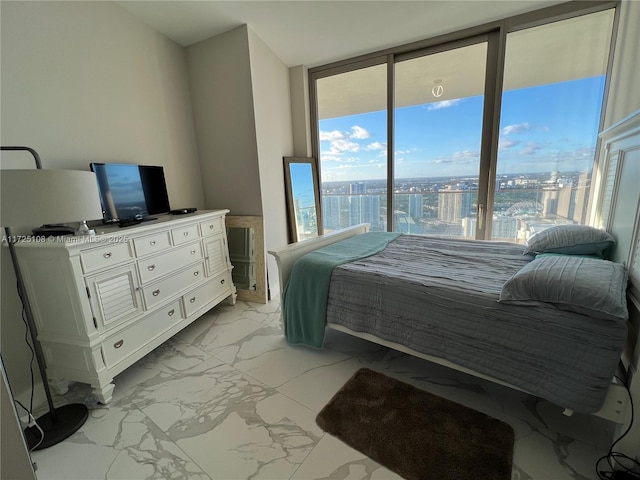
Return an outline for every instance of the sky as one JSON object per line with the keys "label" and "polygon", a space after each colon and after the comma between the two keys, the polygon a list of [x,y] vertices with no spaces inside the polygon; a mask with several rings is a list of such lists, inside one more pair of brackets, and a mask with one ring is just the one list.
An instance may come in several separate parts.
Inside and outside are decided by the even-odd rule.
{"label": "sky", "polygon": [[[503,96],[499,139],[498,174],[583,171],[592,169],[605,77],[599,76],[589,78],[505,92]],[[481,127],[482,123],[482,96],[477,96],[396,109],[396,123],[395,166],[396,178],[403,178],[478,175]],[[386,110],[363,114],[323,120],[319,123],[320,135],[320,163],[322,182],[386,179]]]}

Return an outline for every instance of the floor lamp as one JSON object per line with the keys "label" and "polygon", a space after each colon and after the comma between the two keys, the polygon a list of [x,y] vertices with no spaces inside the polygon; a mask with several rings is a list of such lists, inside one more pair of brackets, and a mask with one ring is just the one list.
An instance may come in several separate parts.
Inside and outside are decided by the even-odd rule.
{"label": "floor lamp", "polygon": [[77,431],[84,423],[88,416],[88,410],[85,404],[69,404],[58,407],[54,406],[47,378],[45,359],[42,348],[37,338],[37,330],[32,307],[26,290],[15,247],[18,237],[13,235],[10,227],[27,226],[33,227],[45,224],[54,224],[85,221],[102,217],[102,210],[100,205],[95,174],[87,171],[65,170],[42,170],[39,154],[29,147],[11,146],[1,146],[0,150],[27,151],[31,153],[35,161],[36,169],[22,170],[7,169],[0,172],[1,202],[1,213],[0,222],[5,228],[6,239],[16,276],[18,293],[23,305],[25,318],[44,387],[49,411],[35,420],[43,434],[34,426],[25,429],[25,436],[30,449],[38,450],[57,444]]}

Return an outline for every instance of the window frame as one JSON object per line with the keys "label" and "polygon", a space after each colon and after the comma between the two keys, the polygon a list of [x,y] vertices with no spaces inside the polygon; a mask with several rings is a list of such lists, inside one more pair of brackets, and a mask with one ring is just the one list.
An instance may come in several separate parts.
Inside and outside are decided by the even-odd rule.
{"label": "window frame", "polygon": [[[522,30],[614,8],[614,17],[599,125],[599,132],[603,128],[610,87],[612,67],[620,14],[620,0],[605,0],[589,1],[579,0],[544,8],[461,30],[312,68],[308,70],[310,113],[310,132],[312,156],[317,159],[317,180],[319,189],[322,176],[321,170],[318,111],[316,82],[320,79],[376,65],[387,64],[387,230],[392,231],[394,226],[393,212],[394,208],[393,188],[394,174],[394,94],[395,88],[394,67],[397,62],[430,53],[434,53],[477,42],[479,38],[485,37],[488,44],[487,51],[482,131],[481,136],[476,239],[490,239],[491,237],[498,155],[498,146],[507,34]],[[586,219],[590,218],[595,196],[592,188],[588,201]],[[596,153],[592,172],[598,168],[598,157]],[[596,139],[596,152],[600,150],[601,139]]]}

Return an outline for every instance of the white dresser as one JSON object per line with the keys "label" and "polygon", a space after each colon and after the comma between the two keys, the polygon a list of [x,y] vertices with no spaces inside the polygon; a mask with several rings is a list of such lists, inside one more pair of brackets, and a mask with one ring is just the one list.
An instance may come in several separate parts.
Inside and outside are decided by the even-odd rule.
{"label": "white dresser", "polygon": [[161,215],[154,221],[127,228],[99,226],[95,237],[57,237],[44,240],[33,237],[26,237],[16,245],[17,252],[47,365],[47,375],[52,386],[60,393],[66,392],[69,381],[89,383],[100,403],[110,403],[114,387],[112,378],[226,298],[235,305],[236,290],[233,286],[224,219],[229,210],[216,210],[177,216]]}

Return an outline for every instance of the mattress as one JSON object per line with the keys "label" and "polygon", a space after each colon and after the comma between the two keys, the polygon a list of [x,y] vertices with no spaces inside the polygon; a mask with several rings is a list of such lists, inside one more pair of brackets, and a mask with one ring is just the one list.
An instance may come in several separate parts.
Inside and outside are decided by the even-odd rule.
{"label": "mattress", "polygon": [[377,254],[336,267],[332,274],[327,303],[327,322],[341,325],[358,332],[365,332],[386,340],[402,344],[419,352],[439,357],[503,381],[566,408],[585,413],[595,412],[601,407],[624,345],[627,333],[626,321],[595,318],[549,306],[529,307],[498,303],[501,286],[509,278],[534,257],[522,254],[522,246],[507,243],[448,239],[403,234]]}

